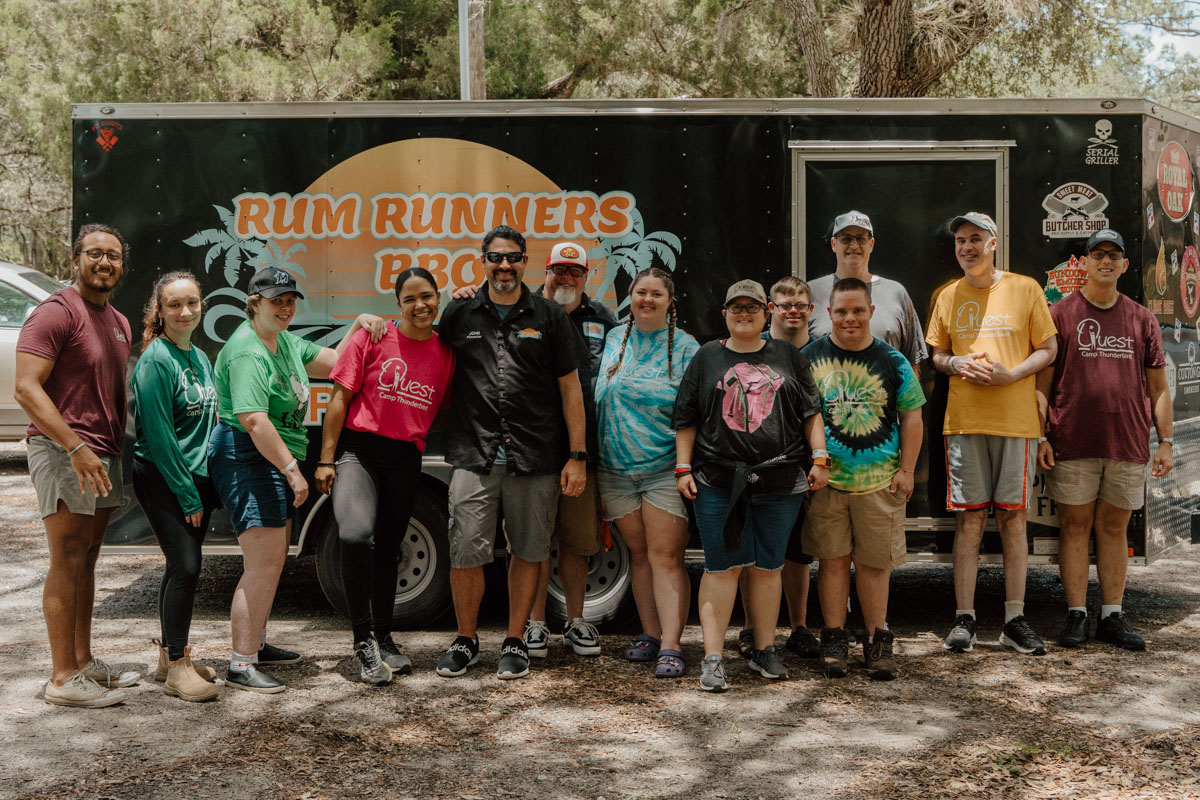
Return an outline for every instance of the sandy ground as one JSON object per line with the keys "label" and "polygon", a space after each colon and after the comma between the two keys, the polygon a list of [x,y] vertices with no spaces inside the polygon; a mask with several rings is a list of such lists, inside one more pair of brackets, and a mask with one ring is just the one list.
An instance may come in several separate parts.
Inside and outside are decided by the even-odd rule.
{"label": "sandy ground", "polygon": [[[684,680],[654,680],[647,668],[620,660],[629,632],[604,635],[605,654],[590,660],[567,655],[558,643],[527,680],[500,682],[493,673],[503,631],[495,615],[481,635],[485,655],[464,679],[440,679],[432,669],[453,635],[450,628],[399,634],[416,672],[380,689],[358,682],[344,625],[320,595],[311,560],[289,562],[269,630],[271,640],[304,652],[303,664],[274,670],[290,687],[277,697],[225,690],[217,702],[193,705],[169,697],[149,678],[133,688],[125,705],[93,711],[52,707],[39,698],[50,667],[39,603],[47,553],[21,449],[5,446],[0,458],[0,798],[480,798],[540,796],[560,798],[672,797],[687,798],[1074,797],[1200,798],[1200,580],[1200,554],[1193,550],[1131,572],[1125,609],[1151,645],[1146,653],[1129,653],[1101,644],[1029,658],[998,648],[1003,573],[984,567],[980,581],[981,643],[971,655],[947,656],[939,645],[953,612],[951,572],[947,566],[906,566],[894,575],[891,614],[903,676],[890,684],[871,682],[859,667],[843,680],[831,681],[789,653],[790,681],[770,684],[751,673],[730,649],[731,692],[714,696],[698,690],[699,628],[690,625],[684,636],[689,675]],[[160,557],[104,557],[98,567],[95,652],[124,667],[152,673]],[[199,661],[223,671],[229,646],[228,603],[241,566],[237,558],[210,558],[203,572],[193,633]],[[1031,568],[1026,615],[1049,642],[1062,624],[1063,599],[1054,568]]]}

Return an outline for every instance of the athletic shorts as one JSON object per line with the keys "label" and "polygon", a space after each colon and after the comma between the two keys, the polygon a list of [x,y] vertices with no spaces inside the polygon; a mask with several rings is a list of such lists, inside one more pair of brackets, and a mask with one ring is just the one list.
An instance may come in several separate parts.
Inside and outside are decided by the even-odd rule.
{"label": "athletic shorts", "polygon": [[251,527],[283,528],[294,513],[293,503],[294,495],[284,475],[260,453],[249,435],[221,421],[213,429],[207,451],[209,477],[228,515],[235,532],[239,536]]}
{"label": "athletic shorts", "polygon": [[587,472],[585,490],[579,497],[571,497],[564,494],[559,497],[554,532],[560,546],[565,546],[578,555],[589,556],[598,553],[600,549],[600,511],[599,492],[596,472]]}
{"label": "athletic shorts", "polygon": [[1133,510],[1142,508],[1145,500],[1145,486],[1150,464],[1098,458],[1056,461],[1055,467],[1045,473],[1047,495],[1057,502],[1070,505],[1090,504],[1099,498],[1119,508]]}
{"label": "athletic shorts", "polygon": [[496,529],[502,509],[509,553],[525,561],[537,563],[549,558],[551,539],[554,531],[560,488],[559,474],[523,476],[510,474],[504,464],[482,474],[459,468],[452,469],[449,490],[449,538],[451,567],[470,568],[487,565],[493,561]]}
{"label": "athletic shorts", "polygon": [[60,500],[70,513],[90,516],[94,516],[96,509],[119,507],[124,502],[121,456],[96,454],[104,465],[112,486],[107,496],[93,497],[90,490],[80,490],[78,475],[71,465],[71,459],[65,450],[47,436],[32,436],[27,441],[27,458],[30,477],[37,495],[40,515],[43,519],[57,512]]}
{"label": "athletic shorts", "polygon": [[832,559],[851,555],[856,562],[879,569],[892,569],[905,563],[907,550],[905,533],[906,499],[902,493],[892,494],[886,487],[868,494],[851,494],[827,487],[813,493],[805,519],[803,537],[804,549],[819,559]]}
{"label": "athletic shorts", "polygon": [[957,511],[986,509],[990,506],[1006,510],[1026,509],[1030,498],[1036,458],[1037,440],[984,434],[957,434],[944,436],[948,482],[947,509]]}
{"label": "athletic shorts", "polygon": [[603,502],[604,518],[609,521],[617,520],[639,510],[643,503],[648,503],[658,509],[678,518],[687,520],[687,512],[678,489],[673,466],[659,471],[627,475],[600,468],[598,475],[599,488]]}

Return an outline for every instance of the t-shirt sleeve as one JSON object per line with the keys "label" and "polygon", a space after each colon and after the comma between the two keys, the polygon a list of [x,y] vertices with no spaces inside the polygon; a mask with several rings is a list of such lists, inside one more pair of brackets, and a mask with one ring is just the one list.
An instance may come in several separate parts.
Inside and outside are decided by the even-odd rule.
{"label": "t-shirt sleeve", "polygon": [[804,419],[821,414],[822,410],[821,394],[817,388],[812,372],[811,364],[807,356],[798,348],[791,346],[787,346],[792,363],[793,370],[802,392],[802,414]]}
{"label": "t-shirt sleeve", "polygon": [[294,337],[295,341],[298,346],[298,351],[302,364],[307,365],[317,358],[323,348],[313,341],[299,337]]}
{"label": "t-shirt sleeve", "polygon": [[676,354],[676,369],[682,370],[686,370],[691,363],[700,347],[699,343],[692,337],[688,336],[683,342]]}
{"label": "t-shirt sleeve", "polygon": [[203,510],[203,504],[195,486],[193,478],[179,445],[177,433],[174,426],[173,393],[178,381],[177,371],[153,356],[151,361],[135,371],[131,387],[137,410],[138,422],[150,453],[154,454],[154,464],[178,500],[185,516]]}
{"label": "t-shirt sleeve", "polygon": [[699,420],[700,384],[703,371],[703,355],[692,359],[684,373],[679,386],[673,410],[671,427],[676,430],[696,426]]}
{"label": "t-shirt sleeve", "polygon": [[948,329],[943,318],[953,293],[953,286],[945,288],[938,297],[933,309],[925,339],[926,343],[931,347],[949,351],[953,348]]}
{"label": "t-shirt sleeve", "polygon": [[17,352],[24,352],[49,360],[57,360],[62,348],[71,335],[71,318],[69,310],[62,302],[55,298],[45,301],[35,308],[22,326],[16,347]]}
{"label": "t-shirt sleeve", "polygon": [[1149,369],[1165,368],[1165,356],[1163,340],[1158,322],[1151,314],[1146,313],[1142,315],[1144,335],[1146,340],[1145,357],[1144,367]]}
{"label": "t-shirt sleeve", "polygon": [[910,363],[914,365],[928,359],[929,355],[923,335],[921,320],[908,293],[904,291],[902,296],[905,336],[905,355]]}
{"label": "t-shirt sleeve", "polygon": [[357,393],[361,388],[364,376],[369,340],[369,332],[365,329],[360,329],[353,334],[330,374],[330,379],[334,381],[352,393]]}
{"label": "t-shirt sleeve", "polygon": [[245,413],[269,411],[270,387],[269,369],[255,353],[244,353],[235,356],[229,361],[227,369],[230,389],[231,410],[234,415]]}
{"label": "t-shirt sleeve", "polygon": [[443,359],[444,367],[442,394],[442,400],[438,410],[449,408],[452,398],[453,377],[454,375],[456,364],[455,356],[452,349],[443,342],[439,341],[440,352]]}
{"label": "t-shirt sleeve", "polygon": [[897,398],[896,405],[897,410],[903,412],[912,411],[920,408],[925,404],[926,400],[922,389],[914,371],[909,362],[898,351],[893,354],[896,364],[901,383]]}
{"label": "t-shirt sleeve", "polygon": [[1031,344],[1035,346],[1054,336],[1058,330],[1051,316],[1049,307],[1043,293],[1036,283],[1029,279],[1031,284],[1030,297],[1031,310],[1030,319],[1030,332]]}

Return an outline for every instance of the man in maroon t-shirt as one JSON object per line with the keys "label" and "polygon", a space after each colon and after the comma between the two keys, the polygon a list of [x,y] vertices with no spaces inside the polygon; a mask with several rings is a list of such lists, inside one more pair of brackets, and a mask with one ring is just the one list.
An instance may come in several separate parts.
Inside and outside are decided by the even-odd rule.
{"label": "man in maroon t-shirt", "polygon": [[91,655],[91,637],[95,565],[111,513],[122,503],[121,452],[124,434],[126,373],[131,335],[128,320],[107,302],[122,274],[128,249],[120,233],[108,225],[84,224],[73,245],[74,284],[54,293],[31,313],[17,342],[15,399],[32,419],[27,431],[29,468],[47,535],[50,565],[42,598],[54,670],[44,689],[44,700],[57,705],[96,708],[123,702],[126,694],[119,689],[137,682],[139,673],[118,671]]}
{"label": "man in maroon t-shirt", "polygon": [[[1058,331],[1058,354],[1055,364],[1038,373],[1037,388],[1044,431],[1038,450],[1038,464],[1046,471],[1047,493],[1056,501],[1060,525],[1059,546],[1060,573],[1068,605],[1066,624],[1058,640],[1063,647],[1077,647],[1087,640],[1088,543],[1093,529],[1096,536],[1096,559],[1102,602],[1096,637],[1132,651],[1145,649],[1144,639],[1125,620],[1121,611],[1127,564],[1127,527],[1133,510],[1143,506],[1147,464],[1153,477],[1164,477],[1172,468],[1172,403],[1164,373],[1165,357],[1159,325],[1148,310],[1117,290],[1118,280],[1128,267],[1122,235],[1107,228],[1092,235],[1086,244],[1087,281],[1080,291],[1052,305],[1050,312]],[[1149,449],[1149,428],[1153,419],[1159,442],[1152,458]]]}

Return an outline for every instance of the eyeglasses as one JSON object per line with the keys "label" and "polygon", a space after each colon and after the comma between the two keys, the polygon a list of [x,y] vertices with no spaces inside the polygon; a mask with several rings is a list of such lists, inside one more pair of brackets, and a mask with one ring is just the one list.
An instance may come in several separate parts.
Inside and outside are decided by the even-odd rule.
{"label": "eyeglasses", "polygon": [[775,308],[784,312],[790,312],[794,310],[806,310],[812,307],[812,303],[774,303]]}
{"label": "eyeglasses", "polygon": [[483,252],[483,256],[489,263],[498,264],[506,260],[510,265],[514,265],[523,261],[526,257],[524,252]]}
{"label": "eyeglasses", "polygon": [[754,303],[736,304],[726,305],[726,311],[735,314],[740,314],[744,313],[753,314],[763,311],[764,307],[761,303]]}
{"label": "eyeglasses", "polygon": [[837,241],[844,246],[852,244],[856,244],[860,246],[864,246],[868,244],[870,240],[870,237],[865,235],[843,235],[836,237]]}
{"label": "eyeglasses", "polygon": [[557,276],[564,276],[568,274],[575,278],[580,278],[586,275],[588,271],[587,269],[579,266],[574,266],[562,264],[556,264],[548,268]]}
{"label": "eyeglasses", "polygon": [[97,249],[90,249],[82,252],[90,261],[99,262],[102,258],[107,257],[111,264],[120,264],[123,260],[123,253],[116,251],[109,251]]}
{"label": "eyeglasses", "polygon": [[1124,251],[1117,249],[1094,249],[1087,254],[1090,258],[1097,261],[1101,261],[1107,258],[1116,263],[1124,259]]}

